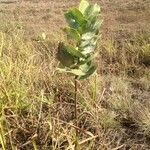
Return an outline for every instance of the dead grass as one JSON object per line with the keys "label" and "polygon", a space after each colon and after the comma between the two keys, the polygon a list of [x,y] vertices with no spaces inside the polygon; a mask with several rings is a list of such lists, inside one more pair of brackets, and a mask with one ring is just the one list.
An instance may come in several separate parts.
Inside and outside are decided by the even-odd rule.
{"label": "dead grass", "polygon": [[[79,129],[79,137],[80,149],[91,150],[125,150],[129,149],[134,150],[146,150],[150,149],[150,106],[149,102],[150,92],[149,47],[150,41],[148,22],[147,18],[149,11],[149,1],[138,1],[134,3],[131,1],[100,1],[104,15],[103,37],[98,45],[99,55],[96,61],[98,68],[98,73],[86,81],[78,82],[79,87],[78,94],[79,127],[74,126],[74,103],[73,96],[74,96],[72,79],[55,71],[57,64],[55,58],[58,42],[64,39],[59,29],[64,23],[63,13],[68,7],[76,4],[78,2],[68,1],[64,1],[50,2],[46,0],[42,1],[32,1],[24,1],[8,4],[0,3],[1,10],[0,18],[2,19],[0,27],[0,118],[0,149],[5,150],[27,150],[32,149],[37,150],[74,150],[75,128]],[[46,32],[46,39],[42,40],[42,32]],[[130,11],[129,16],[125,15]],[[139,11],[143,12],[138,16]],[[5,20],[11,18],[9,22]]]}

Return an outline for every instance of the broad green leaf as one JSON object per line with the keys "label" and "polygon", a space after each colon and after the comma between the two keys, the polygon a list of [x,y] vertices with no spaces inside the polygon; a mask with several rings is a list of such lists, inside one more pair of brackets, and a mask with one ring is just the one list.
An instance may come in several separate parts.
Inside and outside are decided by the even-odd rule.
{"label": "broad green leaf", "polygon": [[84,47],[82,53],[82,54],[86,55],[91,53],[95,50],[96,46],[97,45],[88,45]]}
{"label": "broad green leaf", "polygon": [[95,37],[96,37],[95,33],[91,32],[88,32],[82,35],[82,40],[90,40]]}
{"label": "broad green leaf", "polygon": [[66,72],[67,74],[67,69],[65,68],[59,68],[59,66],[55,69],[58,71],[62,72]]}
{"label": "broad green leaf", "polygon": [[100,37],[101,36],[96,35],[98,36],[94,36],[96,37],[92,39],[91,42],[92,45],[96,45],[98,40]]}
{"label": "broad green leaf", "polygon": [[73,39],[77,41],[81,40],[80,39],[80,35],[78,31],[72,28],[69,28],[67,27],[62,30],[67,34],[68,37]]}
{"label": "broad green leaf", "polygon": [[85,74],[82,70],[78,69],[73,69],[63,68],[65,69],[61,68],[57,68],[58,71],[63,72],[64,72],[72,74],[76,76],[84,76]]}
{"label": "broad green leaf", "polygon": [[89,40],[85,41],[83,41],[81,42],[80,47],[79,47],[82,52],[85,51],[86,51],[87,48],[93,46],[91,47],[95,48],[97,41],[97,39],[93,39],[91,40],[87,41]]}
{"label": "broad green leaf", "polygon": [[[82,65],[89,63],[95,58],[98,56],[99,52],[98,51],[92,55],[90,55],[84,60],[80,61],[79,65],[82,67]],[[81,68],[81,70],[82,70],[82,69]]]}
{"label": "broad green leaf", "polygon": [[99,16],[100,12],[100,7],[96,4],[94,5],[89,5],[85,12],[85,16],[88,18],[90,18],[92,15],[92,17],[97,16]]}
{"label": "broad green leaf", "polygon": [[72,66],[75,62],[74,63],[74,58],[69,52],[68,53],[66,48],[64,44],[65,43],[59,43],[57,55],[57,59],[59,60],[61,64],[67,67],[68,67]]}
{"label": "broad green leaf", "polygon": [[67,13],[65,13],[66,22],[67,21],[70,27],[75,29],[82,30],[82,27],[86,25],[87,21],[84,17],[82,13],[76,8],[74,8],[70,9]]}
{"label": "broad green leaf", "polygon": [[103,21],[101,20],[99,21],[97,17],[93,17],[89,19],[86,26],[87,31],[89,31],[95,33],[97,35],[101,25]]}
{"label": "broad green leaf", "polygon": [[93,74],[96,70],[96,66],[91,66],[87,72],[86,71],[86,75],[80,76],[77,78],[80,80],[86,79],[87,78]]}
{"label": "broad green leaf", "polygon": [[72,11],[71,11],[75,18],[77,22],[81,25],[85,24],[87,21],[84,17],[82,13],[76,8],[73,8]]}
{"label": "broad green leaf", "polygon": [[90,70],[91,64],[93,62],[90,61],[81,65],[80,66],[79,68],[84,72],[86,72],[84,73],[88,72],[89,68]]}
{"label": "broad green leaf", "polygon": [[96,23],[94,24],[93,22],[93,29],[95,30],[99,30],[101,25],[102,25],[103,21],[104,20],[99,20],[101,21],[98,20],[94,22]]}
{"label": "broad green leaf", "polygon": [[85,74],[82,70],[78,69],[72,69],[72,70],[67,73],[75,74],[73,75],[77,76],[84,76]]}
{"label": "broad green leaf", "polygon": [[96,48],[97,39],[93,39],[91,40],[86,43],[85,41],[81,42],[80,47],[81,52],[82,50],[82,54],[86,55],[94,51]]}
{"label": "broad green leaf", "polygon": [[80,57],[83,58],[87,57],[78,50],[71,46],[65,46],[67,52],[69,53],[73,56],[80,58]]}
{"label": "broad green leaf", "polygon": [[89,5],[89,3],[85,0],[81,0],[79,7],[79,9],[82,13],[83,15],[85,12],[85,11]]}
{"label": "broad green leaf", "polygon": [[73,28],[78,29],[80,26],[80,24],[79,24],[71,11],[71,10],[65,14],[65,16],[66,20],[71,28]]}
{"label": "broad green leaf", "polygon": [[93,26],[93,30],[97,33],[95,34],[98,34],[100,27],[102,24],[103,20],[99,21],[98,19]]}
{"label": "broad green leaf", "polygon": [[85,46],[89,45],[89,41],[88,40],[84,41],[86,40],[82,40],[79,46],[81,49],[82,51],[82,48],[86,47]]}
{"label": "broad green leaf", "polygon": [[101,10],[100,11],[100,6],[96,4],[94,6],[93,15],[99,15]]}
{"label": "broad green leaf", "polygon": [[93,38],[93,39],[85,41],[82,41],[80,45],[80,50],[83,52],[81,53],[85,55],[89,54],[95,50],[97,42],[97,38]]}

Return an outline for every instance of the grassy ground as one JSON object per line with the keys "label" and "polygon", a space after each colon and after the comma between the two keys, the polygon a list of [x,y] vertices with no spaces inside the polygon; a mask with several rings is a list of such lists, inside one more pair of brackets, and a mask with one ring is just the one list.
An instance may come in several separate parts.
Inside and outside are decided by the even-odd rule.
{"label": "grassy ground", "polygon": [[[70,6],[77,5],[79,1],[66,0],[64,1],[35,0],[9,1],[4,0],[0,2],[0,115],[0,149],[5,150],[69,150],[74,149],[75,132],[74,119],[74,106],[73,101],[74,91],[73,93],[74,86],[72,78],[54,71],[57,65],[55,57],[58,43],[64,38],[59,28],[65,25],[63,14]],[[104,21],[102,29],[102,38],[99,42],[97,48],[99,55],[96,60],[98,68],[98,73],[90,78],[89,80],[78,82],[78,99],[79,125],[80,131],[79,136],[80,150],[150,150],[150,59],[150,18],[150,4],[149,0],[101,0],[96,2],[101,5]],[[44,31],[47,37],[44,41],[41,36]]]}

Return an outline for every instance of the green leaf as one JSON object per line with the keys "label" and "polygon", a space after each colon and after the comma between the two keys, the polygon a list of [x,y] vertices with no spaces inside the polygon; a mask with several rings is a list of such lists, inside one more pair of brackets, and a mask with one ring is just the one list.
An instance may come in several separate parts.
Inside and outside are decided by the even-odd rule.
{"label": "green leaf", "polygon": [[85,49],[81,52],[85,55],[92,53],[95,49],[97,47],[94,45],[89,45],[83,48]]}
{"label": "green leaf", "polygon": [[67,73],[67,69],[65,67],[63,68],[59,68],[59,66],[55,69],[58,71]]}
{"label": "green leaf", "polygon": [[83,14],[84,14],[86,9],[88,8],[89,4],[86,0],[81,0],[79,7],[79,9],[82,13]]}
{"label": "green leaf", "polygon": [[81,25],[85,24],[87,21],[84,17],[82,13],[76,8],[73,8],[71,11],[71,12],[75,18],[77,22]]}
{"label": "green leaf", "polygon": [[100,27],[102,24],[103,20],[99,21],[98,19],[95,23],[94,25],[93,23],[93,29],[96,33],[97,35],[99,32]]}
{"label": "green leaf", "polygon": [[99,5],[95,4],[94,7],[93,11],[93,15],[99,15],[101,10]]}
{"label": "green leaf", "polygon": [[67,22],[71,28],[73,28],[77,29],[81,26],[80,25],[77,21],[75,17],[72,13],[71,10],[65,14],[65,17]]}
{"label": "green leaf", "polygon": [[91,53],[92,52],[96,49],[97,40],[98,39],[94,38],[92,39],[88,41],[89,40],[85,41],[82,41],[80,45],[80,49],[82,52],[82,54],[86,55]]}
{"label": "green leaf", "polygon": [[78,31],[72,28],[69,28],[67,27],[62,30],[67,34],[67,36],[77,41],[81,40],[80,39],[80,35]]}
{"label": "green leaf", "polygon": [[86,79],[87,78],[93,74],[96,70],[96,66],[91,66],[87,72],[86,71],[86,75],[80,76],[77,78],[80,80]]}
{"label": "green leaf", "polygon": [[92,55],[86,56],[88,57],[84,60],[80,61],[79,65],[80,65],[82,71],[82,65],[89,63],[95,58],[98,56],[99,52],[98,51]]}
{"label": "green leaf", "polygon": [[64,44],[65,43],[59,43],[57,55],[57,58],[63,66],[69,67],[73,65],[75,62],[74,58],[67,50]]}
{"label": "green leaf", "polygon": [[77,76],[84,76],[85,74],[82,70],[78,69],[74,69],[64,68],[57,68],[58,71],[63,72],[69,73],[74,75]]}
{"label": "green leaf", "polygon": [[80,58],[85,58],[87,57],[78,50],[71,46],[65,46],[67,52],[71,54],[73,56]]}
{"label": "green leaf", "polygon": [[84,17],[82,13],[76,8],[74,8],[70,9],[66,14],[65,12],[65,16],[66,20],[71,28],[77,29],[79,29],[77,30],[82,32],[82,27],[86,25],[87,21]]}
{"label": "green leaf", "polygon": [[82,35],[82,40],[90,40],[95,37],[96,37],[95,33],[91,32],[88,32]]}
{"label": "green leaf", "polygon": [[88,62],[87,62],[79,66],[81,67],[79,67],[83,72],[87,73],[85,72],[88,72],[89,68],[90,70],[91,64],[93,62],[90,61]]}
{"label": "green leaf", "polygon": [[97,17],[93,17],[89,19],[87,25],[86,26],[87,30],[96,34],[97,35],[99,31],[101,25],[103,21],[104,20],[98,20],[98,18]]}
{"label": "green leaf", "polygon": [[88,18],[96,16],[99,16],[100,12],[100,8],[99,5],[95,4],[96,5],[89,5],[85,12],[85,16]]}
{"label": "green leaf", "polygon": [[70,73],[76,76],[84,76],[85,74],[82,70],[78,69],[73,69],[67,73]]}
{"label": "green leaf", "polygon": [[82,40],[79,46],[81,49],[88,45],[89,45],[89,41],[86,41]]}

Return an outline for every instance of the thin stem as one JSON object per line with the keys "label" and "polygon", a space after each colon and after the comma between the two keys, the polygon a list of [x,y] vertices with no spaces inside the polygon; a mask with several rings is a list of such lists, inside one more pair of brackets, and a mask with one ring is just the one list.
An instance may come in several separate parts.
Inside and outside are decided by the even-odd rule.
{"label": "thin stem", "polygon": [[[78,127],[78,119],[77,106],[77,78],[76,76],[74,80],[74,84],[75,88],[74,86],[75,92],[75,96],[74,94],[75,98],[74,96],[75,102],[75,126]],[[76,139],[75,146],[75,150],[77,150],[78,142],[77,144],[78,134],[78,130],[76,127]]]}

